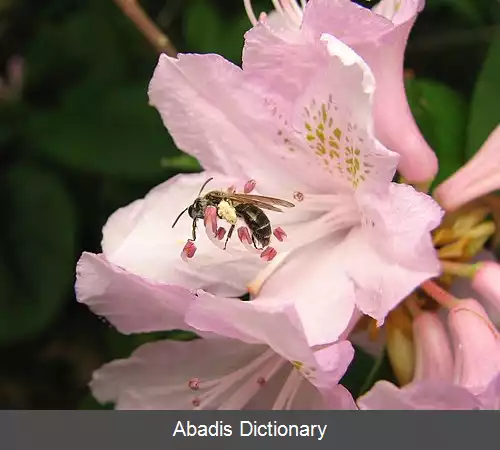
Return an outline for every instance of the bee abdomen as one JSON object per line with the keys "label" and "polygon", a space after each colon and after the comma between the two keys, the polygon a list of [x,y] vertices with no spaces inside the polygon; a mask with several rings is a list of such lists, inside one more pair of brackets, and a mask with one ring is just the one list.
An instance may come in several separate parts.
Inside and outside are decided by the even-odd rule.
{"label": "bee abdomen", "polygon": [[272,231],[269,219],[265,213],[258,207],[252,204],[243,204],[235,206],[238,213],[243,219],[250,230],[254,237],[263,247],[269,244]]}

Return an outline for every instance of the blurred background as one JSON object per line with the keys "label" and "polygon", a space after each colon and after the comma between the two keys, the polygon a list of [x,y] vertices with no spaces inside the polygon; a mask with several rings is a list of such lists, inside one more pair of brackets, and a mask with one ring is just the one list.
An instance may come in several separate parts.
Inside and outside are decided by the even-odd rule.
{"label": "blurred background", "polygon": [[[176,149],[155,110],[148,106],[147,87],[157,60],[157,52],[112,0],[0,0],[0,64],[2,80],[0,87],[0,250],[0,409],[99,409],[86,387],[93,370],[111,359],[128,356],[135,347],[159,335],[123,336],[76,302],[73,289],[75,264],[82,251],[100,252],[101,227],[112,212],[147,193],[150,189],[175,174],[200,170],[196,162]],[[427,0],[427,7],[417,21],[406,53],[407,91],[418,125],[441,159],[440,180],[461,166],[476,150],[496,124],[500,122],[500,48],[500,6],[498,0]],[[140,3],[159,27],[168,34],[177,49],[182,52],[219,53],[239,64],[244,32],[250,27],[241,0],[144,0]],[[392,378],[387,364],[360,352],[343,381],[354,393],[365,390],[375,378]],[[254,1],[256,11],[271,10],[272,1]],[[176,331],[162,335],[181,340],[190,336]]]}

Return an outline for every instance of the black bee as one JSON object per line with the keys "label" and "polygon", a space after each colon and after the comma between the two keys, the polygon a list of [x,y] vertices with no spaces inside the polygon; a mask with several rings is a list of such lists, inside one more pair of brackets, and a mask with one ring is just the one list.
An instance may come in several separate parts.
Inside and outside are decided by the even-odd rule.
{"label": "black bee", "polygon": [[[284,200],[265,196],[246,194],[241,194],[216,190],[211,191],[201,197],[202,191],[213,178],[209,178],[203,185],[195,201],[188,207],[182,211],[174,222],[171,228],[174,228],[181,216],[187,211],[189,215],[193,220],[192,231],[192,241],[196,240],[197,219],[204,219],[205,209],[210,206],[216,207],[218,216],[226,221],[231,225],[225,242],[224,249],[225,250],[236,226],[238,218],[242,218],[250,230],[254,247],[259,250],[266,248],[269,244],[272,233],[271,223],[269,219],[262,209],[265,209],[277,212],[283,211],[274,205],[286,207],[294,207],[294,204]],[[260,243],[261,249],[256,245]]]}

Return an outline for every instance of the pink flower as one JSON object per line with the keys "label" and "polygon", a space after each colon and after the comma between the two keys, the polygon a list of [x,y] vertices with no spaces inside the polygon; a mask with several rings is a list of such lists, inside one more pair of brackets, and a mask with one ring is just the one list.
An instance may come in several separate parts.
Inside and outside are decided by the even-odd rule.
{"label": "pink flower", "polygon": [[500,264],[493,261],[487,261],[479,263],[472,281],[472,286],[475,291],[479,293],[500,313]]}
{"label": "pink flower", "polygon": [[[248,409],[355,409],[355,405],[349,393],[340,385],[335,384],[325,395],[302,375],[300,370],[266,346],[246,344],[232,339],[220,339],[210,340],[201,339],[188,342],[162,341],[144,345],[134,352],[130,358],[111,362],[95,372],[90,386],[93,394],[101,403],[114,402],[117,410],[153,410],[220,409],[225,410]],[[322,369],[318,365],[314,367],[318,372]]]}
{"label": "pink flower", "polygon": [[[201,241],[197,253],[186,267],[177,257],[184,243],[175,239],[182,235],[190,237],[191,220],[185,215],[172,233],[167,227],[179,212],[196,197],[194,178],[201,184],[202,177],[179,177],[157,188],[142,201],[142,207],[130,206],[112,218],[104,230],[103,252],[110,261],[137,275],[156,281],[175,283],[221,295],[241,295],[250,282],[253,295],[263,288],[258,300],[264,304],[293,303],[298,311],[311,345],[333,342],[344,332],[356,308],[382,322],[388,311],[421,282],[439,273],[439,266],[429,233],[440,221],[441,211],[431,199],[408,186],[391,183],[399,157],[375,140],[372,134],[371,110],[374,79],[368,67],[352,50],[331,36],[323,36],[317,44],[329,62],[329,68],[310,74],[309,83],[301,92],[290,95],[277,105],[274,101],[276,92],[267,90],[268,86],[246,76],[245,72],[216,55],[179,55],[179,60],[161,56],[150,87],[151,103],[158,108],[165,124],[179,147],[197,157],[214,179],[212,188],[226,189],[229,185],[244,186],[247,180],[256,180],[256,191],[295,202],[295,207],[284,214],[269,213],[273,225],[280,225],[287,235],[286,241],[272,243],[283,253],[272,262],[274,273],[270,278],[257,274],[265,267],[237,241],[224,252],[209,247],[208,239]],[[104,244],[114,241],[112,248]]]}
{"label": "pink flower", "polygon": [[[219,409],[268,408],[284,409],[319,408],[351,409],[355,407],[352,397],[338,382],[351,362],[354,351],[350,343],[345,341],[319,349],[311,350],[307,343],[296,314],[292,308],[259,311],[252,309],[239,321],[229,313],[227,324],[209,320],[204,307],[189,313],[196,303],[205,304],[207,294],[201,291],[197,294],[176,286],[152,282],[128,274],[99,256],[84,254],[78,263],[77,297],[97,314],[105,317],[122,332],[129,333],[164,330],[174,328],[190,329],[207,338],[186,343],[165,341],[146,345],[137,350],[130,358],[109,363],[94,374],[90,389],[100,402],[116,402],[117,409]],[[185,320],[186,315],[200,321],[203,314],[209,332],[190,327]],[[236,305],[246,305],[238,300],[220,298],[221,302],[230,302]]]}
{"label": "pink flower", "polygon": [[349,0],[311,0],[301,9],[295,0],[288,0],[283,2],[274,2],[277,11],[267,18],[264,14],[258,25],[249,1],[245,1],[249,17],[256,26],[246,34],[243,63],[245,72],[274,92],[275,101],[279,102],[298,95],[308,84],[312,73],[317,73],[320,67],[328,68],[329,62],[317,40],[324,33],[331,34],[351,47],[367,62],[374,74],[377,82],[374,108],[375,134],[383,144],[401,155],[398,170],[406,179],[416,183],[424,183],[433,179],[437,172],[437,158],[424,139],[415,122],[407,102],[403,78],[403,59],[408,36],[418,14],[424,6],[424,0],[384,0],[371,10],[359,6]]}
{"label": "pink flower", "polygon": [[[357,400],[360,409],[496,409],[500,408],[500,344],[498,332],[489,319],[486,313],[477,301],[470,299],[455,302],[449,313],[448,322],[454,347],[454,362],[452,371],[449,364],[450,356],[445,332],[443,326],[433,319],[432,331],[427,331],[427,344],[420,342],[417,347],[426,348],[427,352],[417,352],[417,364],[427,366],[416,375],[414,381],[400,389],[386,381],[380,381],[366,394]],[[421,341],[425,330],[422,328],[415,338]],[[428,320],[426,325],[432,325]]]}
{"label": "pink flower", "polygon": [[463,205],[475,199],[499,189],[500,187],[500,125],[492,132],[481,148],[470,161],[436,188],[434,195],[443,207],[448,211],[455,211]]}

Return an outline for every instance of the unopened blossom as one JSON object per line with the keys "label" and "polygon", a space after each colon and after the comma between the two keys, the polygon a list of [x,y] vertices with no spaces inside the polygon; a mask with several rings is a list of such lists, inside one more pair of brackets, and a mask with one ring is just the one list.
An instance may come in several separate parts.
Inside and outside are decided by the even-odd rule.
{"label": "unopened blossom", "polygon": [[[421,282],[437,274],[440,270],[429,232],[440,222],[441,210],[429,197],[406,185],[392,183],[399,156],[382,146],[373,136],[372,103],[375,81],[369,67],[348,46],[327,34],[317,41],[330,65],[310,74],[309,83],[301,92],[292,93],[279,105],[273,103],[276,95],[269,85],[249,77],[240,69],[217,55],[181,55],[175,59],[162,54],[149,89],[151,103],[156,107],[179,148],[197,157],[206,170],[202,175],[179,176],[157,187],[142,200],[120,210],[111,217],[103,231],[103,253],[109,261],[134,274],[156,282],[172,283],[225,296],[240,296],[248,289],[253,296],[260,294],[255,302],[272,308],[284,304],[293,304],[300,316],[310,345],[334,342],[341,337],[357,308],[382,323],[388,311]],[[277,252],[267,268],[262,258],[246,249],[250,246],[246,233],[234,233],[226,251],[213,246],[206,233],[198,232],[196,252],[187,265],[178,257],[191,234],[192,219],[185,213],[172,231],[170,225],[180,212],[194,201],[203,182],[210,177],[214,177],[209,189],[227,190],[232,186],[241,193],[248,180],[255,180],[255,193],[277,197],[294,203],[295,207],[280,213],[268,212],[273,227],[287,233],[284,242],[272,235]],[[218,226],[208,226],[209,235]]]}
{"label": "unopened blossom", "polygon": [[500,264],[493,261],[484,261],[477,264],[477,269],[473,275],[472,284],[473,289],[480,294],[495,307],[498,312],[500,312]]}
{"label": "unopened blossom", "polygon": [[454,211],[463,205],[473,200],[497,190],[500,189],[500,126],[497,126],[492,132],[479,150],[465,165],[436,188],[434,195],[443,207],[448,211]]}
{"label": "unopened blossom", "polygon": [[[205,304],[207,294],[202,291],[196,293],[180,287],[148,281],[136,276],[132,276],[100,256],[86,253],[79,261],[76,289],[78,300],[87,305],[97,314],[106,318],[123,333],[136,333],[166,330],[176,328],[191,330],[206,338],[188,342],[162,341],[141,346],[130,358],[111,362],[95,372],[90,386],[95,397],[102,402],[115,402],[117,409],[236,409],[251,408],[274,409],[316,409],[320,408],[351,409],[355,407],[351,395],[338,383],[352,360],[354,351],[350,343],[344,341],[313,351],[308,345],[295,313],[292,308],[269,310],[246,309],[243,320],[237,320],[229,313],[227,322],[209,320],[205,310],[202,306],[192,313],[193,319],[204,317],[204,324],[210,332],[191,327],[186,321],[193,305],[197,303]],[[220,297],[221,302],[230,302],[245,308],[245,302]]]}
{"label": "unopened blossom", "polygon": [[[451,339],[454,349],[453,364],[450,368],[450,355],[447,336],[435,315],[431,322],[427,322],[434,330],[427,330],[429,341],[426,346],[427,352],[417,352],[419,363],[426,367],[415,374],[414,381],[400,389],[387,381],[380,381],[366,394],[357,400],[358,406],[362,409],[421,409],[432,410],[441,409],[445,410],[458,409],[498,409],[500,405],[500,348],[499,333],[489,319],[485,311],[477,301],[472,299],[458,300],[448,297],[437,289],[437,295],[441,297],[441,301],[449,301],[448,323],[451,333]],[[425,332],[423,327],[420,332]]]}
{"label": "unopened blossom", "polygon": [[317,73],[319,68],[328,66],[329,62],[318,44],[318,39],[324,32],[334,36],[353,48],[368,63],[377,81],[374,108],[375,136],[386,146],[401,155],[398,170],[408,181],[425,184],[433,179],[437,172],[437,158],[423,137],[414,120],[407,101],[403,78],[403,62],[407,39],[419,12],[424,8],[424,0],[383,0],[370,10],[362,7],[349,0],[310,0],[306,5],[293,0],[273,2],[277,10],[269,15],[261,15],[259,24],[249,1],[244,1],[251,20],[256,26],[246,34],[243,61],[244,70],[254,79],[265,84],[275,94],[273,100],[278,104],[304,90],[310,79],[312,73]]}

